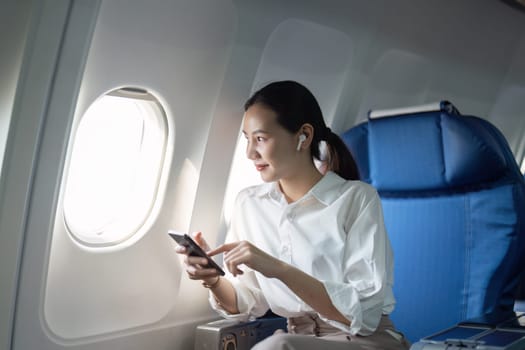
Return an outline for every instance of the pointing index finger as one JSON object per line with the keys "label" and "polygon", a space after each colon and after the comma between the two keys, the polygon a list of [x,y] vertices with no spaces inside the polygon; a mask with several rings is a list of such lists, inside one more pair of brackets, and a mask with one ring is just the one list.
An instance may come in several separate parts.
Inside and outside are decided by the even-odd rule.
{"label": "pointing index finger", "polygon": [[236,245],[236,243],[229,243],[227,244],[223,244],[219,246],[214,249],[207,252],[207,253],[209,256],[213,256],[222,253],[227,252],[233,249]]}

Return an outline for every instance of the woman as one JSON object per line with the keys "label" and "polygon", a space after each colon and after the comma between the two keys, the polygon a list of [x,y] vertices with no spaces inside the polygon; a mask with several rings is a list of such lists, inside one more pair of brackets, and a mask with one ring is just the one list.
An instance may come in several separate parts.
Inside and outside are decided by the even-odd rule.
{"label": "woman", "polygon": [[[212,256],[224,252],[224,265],[230,273],[225,277],[220,277],[215,269],[203,268],[205,259],[187,256],[185,260],[187,273],[191,279],[202,280],[205,287],[210,289],[211,306],[226,318],[247,319],[265,314],[268,309],[288,319],[288,333],[275,334],[256,345],[254,349],[407,349],[408,345],[401,333],[397,332],[387,316],[394,308],[395,301],[392,292],[392,252],[384,227],[380,201],[373,187],[359,181],[353,159],[341,139],[326,126],[318,103],[309,90],[297,82],[283,81],[269,84],[257,92],[246,102],[242,131],[247,140],[246,155],[253,163],[265,183],[242,190],[237,198],[226,243],[208,252]],[[325,175],[316,166],[314,160],[320,158],[320,141],[325,141],[328,155]],[[210,250],[200,232],[193,237],[206,250]],[[178,247],[177,252],[185,254],[184,247]]]}

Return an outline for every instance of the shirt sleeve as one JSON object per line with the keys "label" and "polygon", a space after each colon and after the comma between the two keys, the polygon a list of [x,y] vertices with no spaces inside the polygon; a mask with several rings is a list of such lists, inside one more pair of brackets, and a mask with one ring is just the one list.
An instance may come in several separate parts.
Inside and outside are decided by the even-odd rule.
{"label": "shirt sleeve", "polygon": [[[244,271],[242,275],[234,276],[224,267],[226,273],[225,277],[230,281],[235,289],[239,314],[231,314],[224,310],[216,300],[211,292],[209,298],[211,307],[217,311],[222,317],[230,319],[237,319],[240,321],[247,321],[264,315],[269,310],[269,306],[261,290],[254,271],[246,266],[241,264],[240,268]],[[228,243],[243,240],[243,237],[239,234],[243,232],[236,217],[236,213],[242,215],[241,204],[244,193],[242,191],[236,199],[234,214],[232,217],[228,233],[225,242]]]}
{"label": "shirt sleeve", "polygon": [[239,314],[231,314],[224,310],[214,297],[210,291],[209,299],[211,307],[219,313],[223,317],[229,319],[235,319],[241,321],[248,321],[265,314],[269,308],[268,304],[258,285],[254,271],[243,267],[244,274],[235,277],[229,273],[225,276],[232,284],[236,292],[237,306],[239,310]]}
{"label": "shirt sleeve", "polygon": [[388,286],[391,274],[389,270],[392,266],[392,256],[383,221],[383,214],[379,198],[374,190],[371,195],[366,196],[360,203],[354,199],[351,211],[357,210],[357,213],[349,213],[350,220],[347,224],[347,236],[345,246],[343,266],[343,281],[322,281],[334,305],[351,323],[350,327],[332,320],[323,319],[335,327],[352,334],[369,335],[375,331],[382,315],[385,297],[385,291]]}

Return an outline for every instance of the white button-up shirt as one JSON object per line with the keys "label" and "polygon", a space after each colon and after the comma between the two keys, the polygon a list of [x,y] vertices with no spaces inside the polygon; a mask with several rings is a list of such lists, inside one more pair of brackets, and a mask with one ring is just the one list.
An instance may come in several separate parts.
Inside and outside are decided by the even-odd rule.
{"label": "white button-up shirt", "polygon": [[[268,183],[243,189],[237,197],[226,242],[246,240],[272,256],[294,266],[322,282],[334,306],[351,322],[351,326],[319,316],[328,323],[351,334],[369,335],[376,329],[382,314],[390,314],[394,307],[395,301],[392,291],[393,277],[393,256],[388,238],[385,231],[380,200],[374,188],[360,181],[347,181],[329,171],[304,197],[295,202],[288,204],[277,183]],[[275,314],[287,317],[297,317],[315,311],[278,279],[267,277],[242,265],[244,274],[234,277],[228,273],[226,277],[232,282],[236,290],[239,314],[232,315],[223,310],[210,295],[211,306],[225,317],[245,320],[263,315],[270,307]]]}

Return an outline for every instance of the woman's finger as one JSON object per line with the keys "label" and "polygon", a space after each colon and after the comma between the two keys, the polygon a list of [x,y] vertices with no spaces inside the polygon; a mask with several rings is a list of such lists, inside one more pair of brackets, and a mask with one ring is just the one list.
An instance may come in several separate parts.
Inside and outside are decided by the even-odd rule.
{"label": "woman's finger", "polygon": [[188,265],[194,265],[198,264],[201,265],[206,266],[208,263],[207,259],[200,257],[187,255],[184,260]]}
{"label": "woman's finger", "polygon": [[205,251],[211,250],[208,244],[204,238],[201,231],[192,234],[192,236],[195,242]]}
{"label": "woman's finger", "polygon": [[244,253],[242,250],[236,248],[236,249],[232,250],[227,253],[227,257],[226,254],[224,258],[224,263],[230,272],[235,276],[239,274],[243,274],[243,270],[239,268],[239,265],[245,264],[248,262]]}
{"label": "woman's finger", "polygon": [[195,265],[187,265],[186,267],[186,271],[192,280],[193,279],[200,279],[218,276],[218,272],[216,269],[212,268],[205,268],[202,266],[197,264]]}
{"label": "woman's finger", "polygon": [[228,252],[236,248],[240,243],[241,242],[233,242],[231,243],[223,244],[207,252],[207,253],[209,256],[213,256],[224,252]]}
{"label": "woman's finger", "polygon": [[177,244],[175,247],[175,252],[181,254],[186,254],[187,252],[187,251],[186,247]]}

